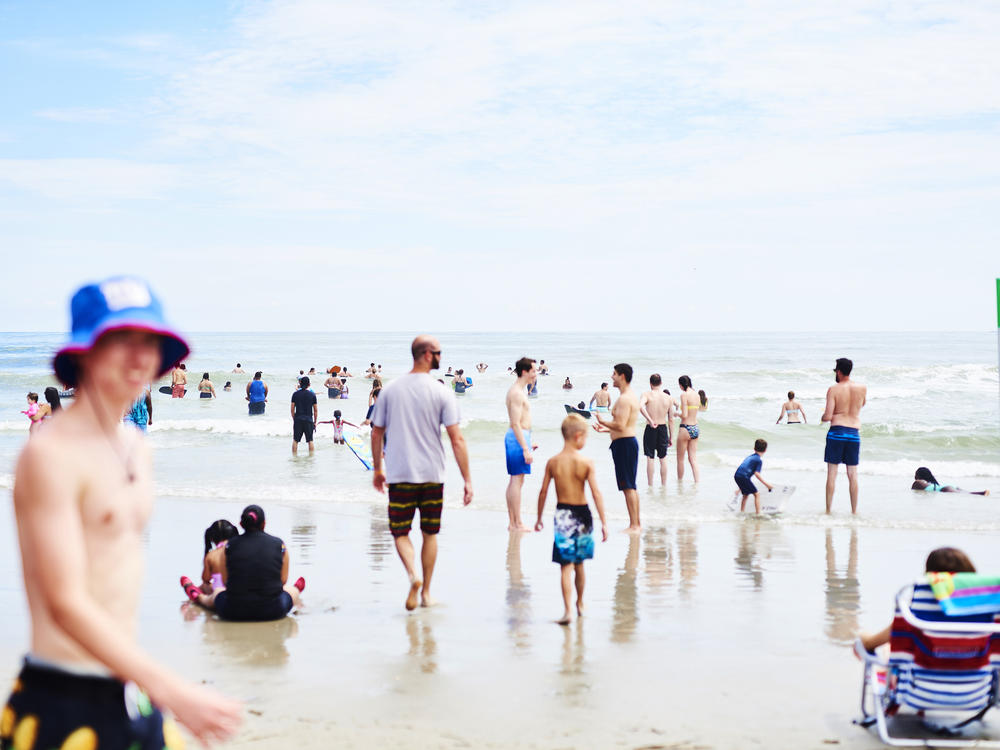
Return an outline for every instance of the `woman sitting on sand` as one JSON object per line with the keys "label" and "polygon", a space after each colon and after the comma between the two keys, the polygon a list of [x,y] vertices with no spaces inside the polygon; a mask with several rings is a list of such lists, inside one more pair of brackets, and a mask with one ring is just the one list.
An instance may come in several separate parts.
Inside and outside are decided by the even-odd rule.
{"label": "woman sitting on sand", "polygon": [[216,393],[214,387],[209,377],[209,372],[203,373],[203,377],[198,386],[198,390],[201,398],[216,398]]}
{"label": "woman sitting on sand", "polygon": [[787,417],[787,424],[806,424],[806,419],[800,403],[796,400],[794,391],[789,391],[787,395],[789,400],[783,404],[776,424],[780,424],[783,418]]}
{"label": "woman sitting on sand", "polygon": [[915,471],[914,480],[915,480],[911,486],[911,490],[920,490],[930,492],[938,492],[961,493],[983,495],[990,495],[989,490],[977,491],[966,491],[960,488],[952,486],[942,486],[936,479],[930,470],[925,467],[920,467]]}
{"label": "woman sitting on sand", "polygon": [[292,585],[287,585],[289,562],[288,552],[282,540],[264,532],[265,518],[263,509],[256,505],[249,505],[243,510],[240,523],[244,530],[243,534],[229,539],[224,547],[223,564],[220,574],[225,588],[206,595],[186,577],[180,580],[189,599],[209,609],[214,609],[221,619],[237,621],[263,621],[280,619],[298,605],[306,582],[301,577]]}
{"label": "woman sitting on sand", "polygon": [[[926,560],[925,567],[925,572],[941,572],[955,573],[966,572],[975,573],[976,569],[964,552],[955,548],[946,547],[936,549],[929,554]],[[873,653],[876,648],[889,642],[892,628],[891,624],[876,634],[860,634],[855,645]]]}

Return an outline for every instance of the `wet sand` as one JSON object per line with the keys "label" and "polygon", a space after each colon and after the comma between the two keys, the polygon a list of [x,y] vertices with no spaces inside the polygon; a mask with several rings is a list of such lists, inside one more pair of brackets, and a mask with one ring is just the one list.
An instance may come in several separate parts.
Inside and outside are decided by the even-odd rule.
{"label": "wet sand", "polygon": [[[859,695],[860,665],[849,653],[849,642],[858,629],[876,630],[889,620],[894,591],[921,571],[928,550],[946,543],[963,547],[983,571],[996,568],[994,534],[855,527],[850,519],[837,515],[826,524],[796,525],[747,517],[723,522],[649,525],[639,538],[615,532],[587,564],[587,615],[564,628],[552,622],[562,613],[557,566],[551,562],[551,530],[519,536],[507,534],[505,513],[446,506],[434,592],[441,606],[405,613],[406,580],[393,548],[382,504],[268,505],[268,531],[286,539],[292,555],[291,577],[306,576],[305,609],[280,623],[226,624],[185,603],[177,578],[200,573],[201,530],[217,517],[237,518],[241,504],[171,498],[160,500],[148,532],[148,560],[140,626],[143,645],[191,679],[204,681],[246,701],[245,725],[230,747],[369,748],[385,742],[419,748],[464,747],[587,748],[881,747],[874,736],[852,725]],[[11,514],[0,520],[0,671],[13,677],[28,640],[25,608]],[[533,500],[525,500],[526,518],[533,518]],[[610,508],[621,498],[610,493]]]}

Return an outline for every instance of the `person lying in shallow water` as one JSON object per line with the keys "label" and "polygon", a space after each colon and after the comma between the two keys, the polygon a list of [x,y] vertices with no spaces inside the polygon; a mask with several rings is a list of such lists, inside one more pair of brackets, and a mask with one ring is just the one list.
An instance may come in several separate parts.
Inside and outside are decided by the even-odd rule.
{"label": "person lying in shallow water", "polygon": [[948,485],[941,485],[936,479],[930,470],[925,467],[920,467],[915,471],[914,481],[910,489],[931,492],[941,492],[975,494],[985,496],[990,494],[989,490],[977,491],[967,491],[960,488]]}

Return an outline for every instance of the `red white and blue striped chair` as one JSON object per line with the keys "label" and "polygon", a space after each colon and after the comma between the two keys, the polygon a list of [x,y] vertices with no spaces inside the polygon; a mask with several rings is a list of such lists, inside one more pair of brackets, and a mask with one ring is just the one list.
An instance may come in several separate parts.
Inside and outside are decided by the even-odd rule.
{"label": "red white and blue striped chair", "polygon": [[[927,582],[921,581],[905,587],[897,593],[888,661],[865,651],[858,640],[854,648],[864,662],[861,702],[862,716],[854,722],[866,727],[876,724],[880,738],[889,745],[916,747],[1000,747],[1000,740],[969,736],[970,725],[981,720],[988,711],[1000,701],[1000,626],[994,613],[952,616],[945,614]],[[888,721],[902,709],[912,709],[931,735],[926,737],[890,735]]]}

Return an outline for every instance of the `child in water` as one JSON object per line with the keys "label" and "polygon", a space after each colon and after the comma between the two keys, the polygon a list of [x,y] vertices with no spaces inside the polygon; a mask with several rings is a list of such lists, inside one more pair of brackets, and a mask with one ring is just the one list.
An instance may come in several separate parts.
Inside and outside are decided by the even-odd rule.
{"label": "child in water", "polygon": [[758,490],[750,478],[756,478],[767,487],[770,492],[774,486],[764,481],[759,472],[762,468],[762,456],[767,448],[767,442],[762,439],[756,439],[754,447],[754,452],[743,461],[734,474],[734,479],[742,495],[740,511],[744,511],[749,496],[753,494],[756,513],[761,514],[761,507]]}
{"label": "child in water", "polygon": [[941,485],[930,470],[926,467],[919,467],[916,471],[914,477],[914,481],[910,488],[913,490],[920,490],[928,492],[936,492],[957,493],[974,494],[986,496],[990,494],[989,490],[977,491],[966,491],[958,487],[947,485]]}
{"label": "child in water", "polygon": [[38,403],[39,399],[38,394],[34,392],[28,392],[26,399],[28,408],[22,411],[21,413],[26,415],[33,424],[35,422],[35,418],[38,413],[39,409]]}
{"label": "child in water", "polygon": [[346,444],[343,432],[344,425],[356,427],[353,423],[347,422],[342,419],[342,414],[341,410],[335,410],[333,415],[334,419],[316,423],[321,424],[328,423],[333,425],[334,433],[334,444]]}
{"label": "child in water", "polygon": [[597,486],[594,462],[580,453],[585,444],[588,431],[588,422],[576,414],[569,414],[562,422],[561,429],[564,440],[564,449],[547,462],[538,501],[538,517],[534,530],[541,531],[543,527],[542,517],[550,481],[555,480],[557,503],[554,519],[554,539],[552,560],[561,566],[561,586],[564,603],[564,614],[556,623],[567,626],[571,620],[571,602],[575,570],[576,606],[578,616],[584,613],[583,595],[585,582],[583,563],[594,555],[593,522],[585,493],[585,485],[589,484],[591,493],[602,525],[602,541],[607,542],[608,533],[602,496]]}

